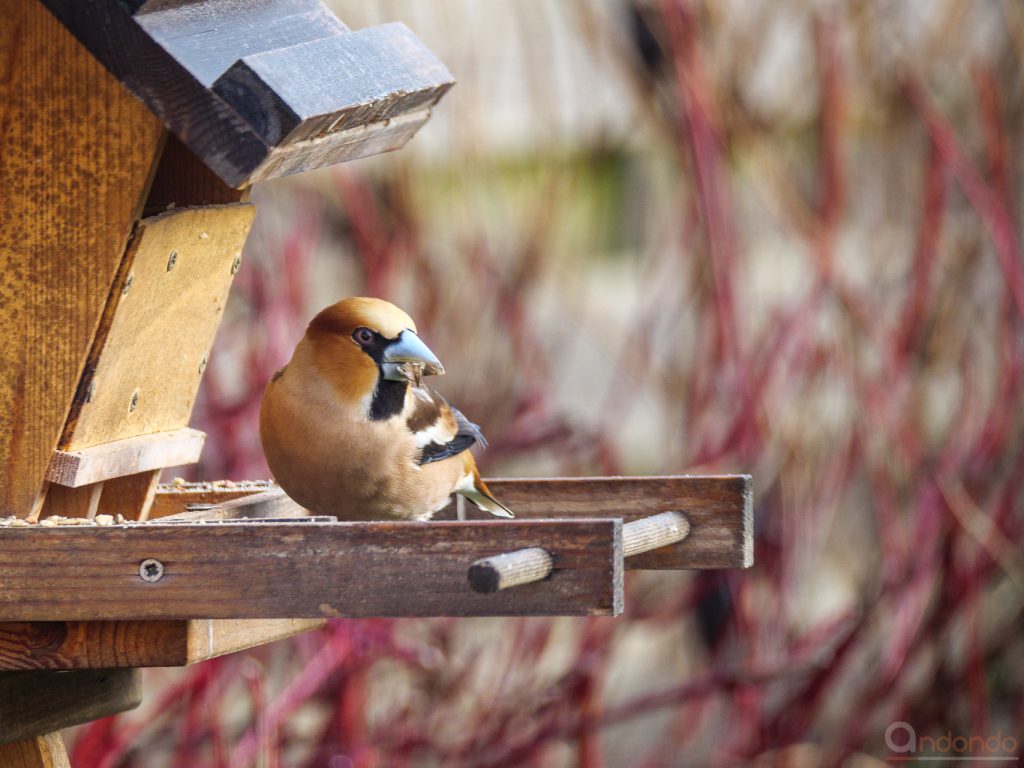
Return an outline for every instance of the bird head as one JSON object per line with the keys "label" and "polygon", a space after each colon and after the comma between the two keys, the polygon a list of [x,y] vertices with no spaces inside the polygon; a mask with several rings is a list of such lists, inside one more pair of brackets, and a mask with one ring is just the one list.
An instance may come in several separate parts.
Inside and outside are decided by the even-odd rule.
{"label": "bird head", "polygon": [[330,369],[343,372],[355,398],[373,389],[379,380],[408,381],[411,377],[410,371],[417,371],[417,375],[442,375],[445,369],[435,355],[417,335],[415,324],[405,312],[389,302],[374,298],[350,297],[322,310],[308,325],[306,337],[313,344],[320,362]]}

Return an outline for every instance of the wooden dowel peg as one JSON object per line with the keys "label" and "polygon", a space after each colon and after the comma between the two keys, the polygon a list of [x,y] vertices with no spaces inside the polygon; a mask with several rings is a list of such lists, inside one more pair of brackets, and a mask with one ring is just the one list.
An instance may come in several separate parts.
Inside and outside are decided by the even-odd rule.
{"label": "wooden dowel peg", "polygon": [[530,547],[478,560],[471,565],[468,571],[468,580],[473,590],[482,593],[491,593],[511,587],[545,579],[552,571],[553,564],[551,555],[544,549],[537,547]]}
{"label": "wooden dowel peg", "polygon": [[682,512],[669,511],[625,523],[622,528],[624,558],[646,552],[679,542],[686,538],[690,532],[690,523]]}

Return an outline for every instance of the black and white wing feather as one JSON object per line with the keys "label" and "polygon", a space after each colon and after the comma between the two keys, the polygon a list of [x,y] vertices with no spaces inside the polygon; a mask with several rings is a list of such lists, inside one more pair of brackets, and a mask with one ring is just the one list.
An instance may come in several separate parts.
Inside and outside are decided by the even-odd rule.
{"label": "black and white wing feather", "polygon": [[486,442],[478,426],[470,421],[460,412],[449,404],[441,395],[421,387],[413,387],[415,403],[407,421],[407,426],[414,436],[419,450],[418,463],[422,465],[454,456],[466,451],[475,444],[486,447]]}

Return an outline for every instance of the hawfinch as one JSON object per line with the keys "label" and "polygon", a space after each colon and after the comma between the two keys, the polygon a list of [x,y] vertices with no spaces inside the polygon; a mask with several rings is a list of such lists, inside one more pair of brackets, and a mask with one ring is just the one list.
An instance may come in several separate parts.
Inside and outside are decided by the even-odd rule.
{"label": "hawfinch", "polygon": [[420,385],[421,375],[444,374],[442,364],[416,334],[415,324],[405,312],[383,300],[355,296],[323,309],[310,323],[287,366],[273,376],[265,390],[260,412],[260,437],[271,473],[289,496],[312,512],[352,520],[395,519],[428,519],[447,504],[452,493],[459,493],[493,515],[512,518],[514,514],[492,496],[479,474],[469,448],[485,442],[479,428],[437,394]]}

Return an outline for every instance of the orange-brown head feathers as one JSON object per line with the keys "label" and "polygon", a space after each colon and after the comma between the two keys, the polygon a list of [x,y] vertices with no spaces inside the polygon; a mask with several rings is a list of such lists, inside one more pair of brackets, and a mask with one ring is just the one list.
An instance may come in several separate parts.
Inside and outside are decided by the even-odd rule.
{"label": "orange-brown head feathers", "polygon": [[372,395],[370,418],[386,418],[400,413],[406,390],[407,378],[413,368],[427,375],[443,373],[443,368],[435,356],[418,338],[413,320],[403,311],[391,303],[375,298],[353,297],[341,301],[321,311],[308,325],[305,342],[310,346],[314,364],[330,381],[344,401],[351,403],[363,402]]}
{"label": "orange-brown head feathers", "polygon": [[365,327],[381,335],[387,339],[395,339],[405,330],[410,330],[416,333],[415,323],[404,311],[387,301],[369,297],[349,297],[322,310],[309,324],[307,335],[330,334],[350,338],[357,328]]}

